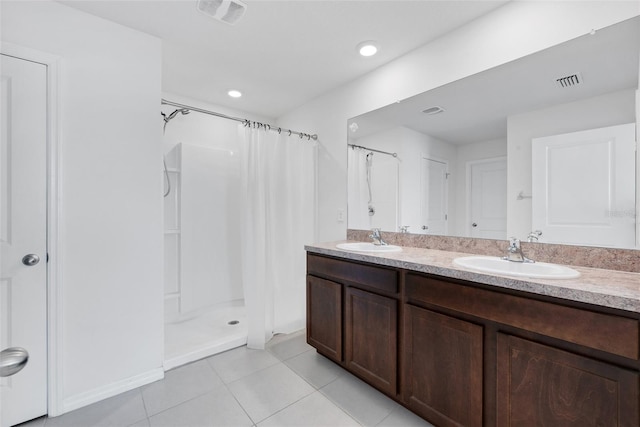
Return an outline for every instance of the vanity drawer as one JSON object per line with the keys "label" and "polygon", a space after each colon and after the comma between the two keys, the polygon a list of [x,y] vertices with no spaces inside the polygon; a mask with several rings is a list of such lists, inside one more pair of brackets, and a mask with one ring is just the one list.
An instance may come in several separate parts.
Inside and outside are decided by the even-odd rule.
{"label": "vanity drawer", "polygon": [[424,303],[438,306],[532,332],[537,333],[635,360],[639,359],[639,328],[638,321],[634,319],[591,311],[532,299],[450,282],[433,277],[407,273],[406,278],[406,288],[407,302],[417,304]]}
{"label": "vanity drawer", "polygon": [[398,293],[398,271],[369,265],[358,264],[352,261],[346,261],[309,254],[307,256],[307,272],[310,274],[343,282],[360,285],[365,288],[375,289],[394,294]]}

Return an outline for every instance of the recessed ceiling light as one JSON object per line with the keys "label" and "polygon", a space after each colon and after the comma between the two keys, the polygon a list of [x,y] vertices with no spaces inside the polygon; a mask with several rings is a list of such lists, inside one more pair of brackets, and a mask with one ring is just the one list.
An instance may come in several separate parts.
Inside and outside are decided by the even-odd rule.
{"label": "recessed ceiling light", "polygon": [[366,41],[357,45],[357,51],[358,51],[360,55],[367,57],[375,55],[377,53],[378,49],[377,43],[373,41]]}
{"label": "recessed ceiling light", "polygon": [[227,93],[230,97],[235,98],[239,98],[243,95],[242,94],[240,91],[236,90],[229,90]]}

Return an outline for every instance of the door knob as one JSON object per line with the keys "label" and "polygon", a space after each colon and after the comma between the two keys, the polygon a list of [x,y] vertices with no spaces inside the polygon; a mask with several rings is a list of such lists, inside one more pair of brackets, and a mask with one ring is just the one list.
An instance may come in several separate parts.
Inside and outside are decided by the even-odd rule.
{"label": "door knob", "polygon": [[34,254],[27,254],[29,255],[25,255],[22,259],[22,263],[27,266],[33,266],[39,263],[40,259],[38,255]]}
{"label": "door knob", "polygon": [[477,227],[477,223],[473,222],[475,223],[472,223],[472,227]]}
{"label": "door knob", "polygon": [[24,368],[28,361],[29,355],[25,349],[18,347],[11,347],[13,348],[8,348],[0,352],[0,377],[7,377],[15,374]]}

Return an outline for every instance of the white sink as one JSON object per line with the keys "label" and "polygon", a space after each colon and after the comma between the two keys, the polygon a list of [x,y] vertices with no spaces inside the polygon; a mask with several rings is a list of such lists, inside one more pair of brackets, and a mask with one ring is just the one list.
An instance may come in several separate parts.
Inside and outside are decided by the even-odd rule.
{"label": "white sink", "polygon": [[524,263],[508,261],[498,257],[480,256],[469,256],[454,259],[454,264],[466,268],[484,272],[515,276],[534,278],[555,279],[563,279],[576,278],[580,276],[580,272],[565,266],[541,262],[529,263]]}
{"label": "white sink", "polygon": [[402,248],[398,246],[392,245],[376,245],[372,243],[368,242],[352,242],[348,243],[341,243],[336,245],[337,248],[349,251],[362,252],[376,252],[380,253],[397,252],[401,252]]}

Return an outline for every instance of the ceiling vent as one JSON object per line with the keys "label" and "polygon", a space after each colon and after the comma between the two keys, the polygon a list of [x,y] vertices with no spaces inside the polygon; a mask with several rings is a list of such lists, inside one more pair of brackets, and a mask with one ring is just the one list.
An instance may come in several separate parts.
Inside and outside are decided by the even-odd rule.
{"label": "ceiling vent", "polygon": [[424,113],[428,115],[433,115],[441,113],[445,111],[442,107],[438,106],[434,106],[421,111]]}
{"label": "ceiling vent", "polygon": [[566,76],[555,79],[556,84],[560,87],[563,88],[569,87],[576,86],[582,83],[583,83],[583,79],[580,73],[570,75]]}
{"label": "ceiling vent", "polygon": [[197,5],[197,10],[208,16],[231,25],[236,24],[244,14],[246,10],[247,6],[239,0],[198,0]]}

